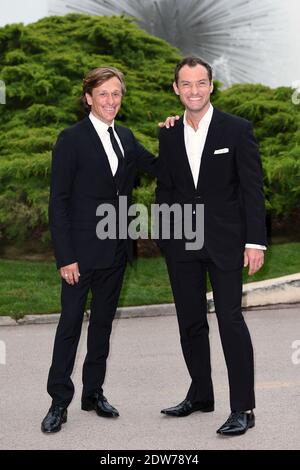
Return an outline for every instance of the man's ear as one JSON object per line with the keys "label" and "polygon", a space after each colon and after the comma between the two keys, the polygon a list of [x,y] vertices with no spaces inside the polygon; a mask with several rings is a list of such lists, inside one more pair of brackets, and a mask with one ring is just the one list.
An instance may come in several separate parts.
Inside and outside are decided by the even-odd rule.
{"label": "man's ear", "polygon": [[89,93],[85,93],[85,97],[88,104],[90,107],[92,104],[92,98],[90,94]]}
{"label": "man's ear", "polygon": [[175,81],[173,83],[173,87],[175,94],[179,96],[179,90]]}
{"label": "man's ear", "polygon": [[212,80],[211,82],[210,89],[210,93],[212,93],[214,89],[214,85]]}

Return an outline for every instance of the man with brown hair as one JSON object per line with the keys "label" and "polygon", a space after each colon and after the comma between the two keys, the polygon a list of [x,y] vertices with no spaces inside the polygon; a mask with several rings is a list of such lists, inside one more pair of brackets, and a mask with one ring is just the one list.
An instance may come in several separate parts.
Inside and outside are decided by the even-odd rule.
{"label": "man with brown hair", "polygon": [[261,162],[251,123],[243,119],[220,111],[211,106],[210,97],[213,90],[212,71],[210,65],[196,57],[186,57],[176,66],[173,87],[185,109],[184,115],[178,120],[173,128],[161,130],[159,140],[160,145],[159,156],[162,166],[158,179],[157,194],[157,204],[192,206],[193,225],[196,221],[198,205],[204,205],[204,247],[192,251],[186,248],[187,239],[160,240],[160,246],[165,254],[176,306],[182,350],[191,379],[191,384],[184,400],[177,405],[161,410],[163,414],[175,417],[183,417],[197,411],[210,412],[214,411],[214,396],[210,361],[209,328],[207,320],[206,277],[208,272],[211,281],[217,318],[229,379],[231,413],[228,419],[217,431],[220,435],[242,435],[255,424],[254,409],[255,405],[253,352],[250,335],[241,311],[243,266],[249,266],[249,275],[258,271],[263,264],[266,241],[265,214]]}
{"label": "man with brown hair", "polygon": [[117,306],[127,259],[131,257],[131,241],[110,238],[98,239],[96,232],[96,225],[99,220],[96,216],[97,207],[102,203],[111,204],[116,210],[118,221],[118,201],[120,196],[126,196],[130,200],[136,174],[140,170],[156,175],[157,159],[139,144],[130,129],[115,124],[114,120],[120,108],[123,96],[126,90],[123,74],[114,67],[100,67],[89,72],[83,82],[82,102],[89,115],[78,123],[62,131],[58,138],[53,152],[50,199],[49,204],[49,221],[57,264],[62,280],[61,300],[62,304],[61,317],[57,328],[54,346],[52,364],[49,372],[47,390],[52,398],[52,404],[41,426],[42,432],[51,433],[58,432],[67,420],[67,410],[74,393],[74,387],[71,377],[81,331],[82,323],[88,292],[92,291],[91,310],[87,342],[87,352],[83,367],[82,409],[87,411],[94,410],[101,417],[117,417],[120,413],[104,398],[102,386],[104,382],[112,323]]}

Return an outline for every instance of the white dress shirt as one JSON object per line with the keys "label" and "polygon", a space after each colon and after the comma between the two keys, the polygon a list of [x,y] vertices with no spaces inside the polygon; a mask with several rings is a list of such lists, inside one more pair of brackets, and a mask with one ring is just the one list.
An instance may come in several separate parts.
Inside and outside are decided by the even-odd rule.
{"label": "white dress shirt", "polygon": [[214,106],[210,105],[209,109],[199,122],[198,128],[196,131],[188,124],[185,111],[183,119],[184,129],[184,137],[186,150],[192,174],[194,183],[196,189],[198,180],[201,161],[203,151],[205,144],[208,131],[210,123],[212,118],[213,112],[213,107]]}
{"label": "white dress shirt", "polygon": [[[211,121],[213,114],[213,106],[210,104],[209,108],[198,124],[198,128],[196,131],[188,124],[185,111],[183,119],[184,129],[184,138],[187,155],[194,182],[195,188],[197,187],[201,162],[202,155],[206,140],[208,131]],[[247,248],[255,248],[259,249],[266,250],[266,246],[248,243],[244,246]]]}
{"label": "white dress shirt", "polygon": [[114,151],[111,142],[110,135],[107,128],[111,127],[113,128],[113,132],[116,139],[124,157],[124,150],[122,146],[121,142],[114,128],[114,120],[110,126],[105,123],[96,117],[90,112],[89,117],[101,141],[108,158],[112,174],[114,176],[117,170],[118,164],[118,160],[117,156]]}

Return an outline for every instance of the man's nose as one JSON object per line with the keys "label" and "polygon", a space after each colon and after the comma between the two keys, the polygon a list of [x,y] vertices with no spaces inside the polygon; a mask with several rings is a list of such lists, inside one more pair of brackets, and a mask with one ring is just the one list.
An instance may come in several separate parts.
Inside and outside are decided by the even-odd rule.
{"label": "man's nose", "polygon": [[194,95],[198,94],[198,88],[197,84],[193,84],[191,88],[191,92],[193,95],[196,94]]}

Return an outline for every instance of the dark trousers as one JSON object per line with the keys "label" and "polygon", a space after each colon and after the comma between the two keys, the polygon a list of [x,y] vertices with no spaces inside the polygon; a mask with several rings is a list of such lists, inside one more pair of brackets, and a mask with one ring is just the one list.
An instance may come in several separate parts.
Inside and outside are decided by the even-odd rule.
{"label": "dark trousers", "polygon": [[212,262],[204,248],[196,255],[194,261],[184,262],[175,262],[172,257],[167,255],[166,259],[174,297],[179,325],[181,344],[184,357],[192,382],[186,398],[194,402],[214,401],[213,386],[211,376],[211,371],[209,337],[209,328],[207,320],[206,281],[208,271],[213,290],[213,294],[221,341],[228,372],[230,395],[230,405],[232,411],[244,411],[255,408],[253,351],[250,335],[241,311],[242,291],[242,268],[234,271],[223,271]]}
{"label": "dark trousers", "polygon": [[91,305],[91,311],[88,330],[87,343],[87,352],[84,363],[82,376],[83,386],[82,396],[86,397],[96,392],[103,393],[102,386],[104,381],[106,369],[106,361],[109,351],[109,342],[113,319],[116,311],[126,265],[126,255],[123,246],[117,251],[115,262],[112,267],[105,269],[98,269],[81,272],[79,283],[72,286],[62,280],[61,300],[62,308],[60,320],[57,329],[54,344],[53,356],[48,378],[47,390],[52,398],[52,403],[67,407],[73,398],[74,390],[74,385],[71,379],[78,344],[80,337],[84,312],[88,294],[90,289],[92,294]]}

